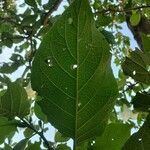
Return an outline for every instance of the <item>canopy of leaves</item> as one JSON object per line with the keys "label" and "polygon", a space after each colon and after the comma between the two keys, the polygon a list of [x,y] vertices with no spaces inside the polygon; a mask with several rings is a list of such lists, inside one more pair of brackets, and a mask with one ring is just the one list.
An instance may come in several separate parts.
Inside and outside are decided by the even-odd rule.
{"label": "canopy of leaves", "polygon": [[[0,149],[10,150],[15,149],[31,149],[70,150],[70,137],[72,137],[74,142],[74,149],[81,150],[97,150],[101,149],[114,150],[127,149],[125,150],[144,149],[149,150],[149,117],[145,119],[150,110],[150,32],[150,0],[26,0],[22,1],[8,0],[1,0],[0,3],[0,102],[0,145]],[[53,128],[49,123],[60,130],[53,135]],[[18,138],[14,140],[14,135],[20,138],[20,134],[24,134],[24,140]],[[116,97],[117,91],[115,80],[118,82],[119,93]],[[116,78],[114,81],[110,65],[110,63]],[[37,92],[36,94],[31,88],[31,75],[33,87]],[[132,131],[138,131],[131,136],[130,129],[132,125]],[[133,40],[129,33],[128,28],[134,36]],[[34,144],[32,139],[37,140]],[[50,141],[53,137],[54,142]],[[41,42],[42,43],[39,49],[38,48]],[[40,137],[40,141],[39,139],[34,137]]]}

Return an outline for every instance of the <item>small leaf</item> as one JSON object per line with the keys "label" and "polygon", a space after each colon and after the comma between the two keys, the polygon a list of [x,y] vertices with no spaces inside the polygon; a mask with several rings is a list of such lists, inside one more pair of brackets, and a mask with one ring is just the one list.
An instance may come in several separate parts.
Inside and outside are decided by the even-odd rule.
{"label": "small leaf", "polygon": [[31,15],[24,17],[24,19],[23,19],[21,24],[23,25],[27,25],[34,24],[36,21],[37,15]]}
{"label": "small leaf", "polygon": [[63,135],[58,131],[57,131],[55,135],[55,142],[66,142],[71,138],[66,137]]}
{"label": "small leaf", "polygon": [[35,142],[34,144],[32,143],[29,144],[28,142],[28,148],[27,146],[26,150],[40,150],[41,148],[40,147],[41,143],[39,142]]}
{"label": "small leaf", "polygon": [[35,132],[29,128],[26,128],[24,132],[24,136],[28,138]]}
{"label": "small leaf", "polygon": [[13,150],[11,146],[10,145],[5,143],[4,148],[6,150]]}
{"label": "small leaf", "polygon": [[105,14],[100,14],[98,17],[97,21],[97,25],[98,27],[101,26],[108,26],[112,21],[112,17],[104,15]]}
{"label": "small leaf", "polygon": [[44,4],[43,7],[43,8],[47,10],[51,10],[54,6],[60,2],[60,0],[48,0],[48,3]]}
{"label": "small leaf", "polygon": [[27,144],[29,139],[27,139],[27,138],[22,140],[18,143],[17,143],[13,149],[14,150],[25,150],[25,148]]}
{"label": "small leaf", "polygon": [[29,6],[36,7],[37,7],[36,1],[34,0],[25,0],[25,3],[29,5]]}
{"label": "small leaf", "polygon": [[134,109],[139,110],[137,111],[149,112],[150,108],[150,94],[149,94],[145,92],[141,93],[137,93],[135,97],[133,98],[132,103],[134,107]]}
{"label": "small leaf", "polygon": [[142,34],[142,43],[144,50],[144,51],[149,52],[150,52],[150,36],[144,35],[146,34]]}
{"label": "small leaf", "polygon": [[28,115],[30,107],[30,103],[27,98],[27,94],[24,88],[17,83],[13,82],[15,83],[10,83],[8,84],[8,88],[4,95],[1,97],[0,98],[0,115],[7,117],[12,119],[13,118],[16,116],[20,117],[24,117],[24,116]]}
{"label": "small leaf", "polygon": [[132,11],[132,16],[131,14],[130,21],[132,26],[137,26],[139,23],[141,19],[141,15],[139,11]]}
{"label": "small leaf", "polygon": [[141,52],[142,51],[135,50],[137,51],[134,51],[130,53],[130,57],[126,57],[126,58],[122,65],[123,71],[125,74],[126,75],[130,76],[135,80],[149,85],[150,83],[150,72],[149,68],[150,64],[150,54]]}
{"label": "small leaf", "polygon": [[150,135],[150,117],[149,114],[145,122],[141,128],[140,128],[138,132],[134,133],[127,141],[123,147],[122,150],[149,150],[150,148],[150,141],[149,143]]}
{"label": "small leaf", "polygon": [[113,44],[117,43],[115,42],[115,38],[113,34],[111,34],[113,33],[106,30],[102,30],[101,32],[105,37],[108,43]]}
{"label": "small leaf", "polygon": [[5,138],[6,138],[12,133],[16,131],[17,123],[16,122],[12,120],[13,121],[9,121],[7,118],[3,117],[0,117],[0,144],[4,142]]}
{"label": "small leaf", "polygon": [[70,150],[72,149],[65,144],[58,144],[56,150]]}

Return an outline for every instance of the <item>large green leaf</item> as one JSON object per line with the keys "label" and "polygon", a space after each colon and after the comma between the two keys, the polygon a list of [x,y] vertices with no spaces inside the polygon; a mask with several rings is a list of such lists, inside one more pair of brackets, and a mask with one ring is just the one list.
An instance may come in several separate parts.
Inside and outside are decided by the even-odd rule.
{"label": "large green leaf", "polygon": [[28,100],[27,94],[24,88],[17,83],[13,82],[15,83],[10,83],[8,84],[8,88],[4,95],[0,97],[0,116],[4,116],[10,118],[14,118],[15,116],[22,117],[26,116],[29,112],[30,106],[30,102]]}
{"label": "large green leaf", "polygon": [[54,25],[44,38],[40,47],[36,54],[33,64],[31,78],[32,82],[32,86],[44,100],[39,102],[43,112],[47,115],[49,121],[61,132],[67,136],[72,137],[75,141],[79,143],[85,140],[101,134],[107,121],[107,118],[113,107],[117,93],[117,86],[113,76],[112,71],[110,66],[111,56],[109,51],[110,49],[103,35],[96,29],[92,13],[89,5],[88,0],[75,0]]}
{"label": "large green leaf", "polygon": [[148,116],[147,119],[143,125],[139,130],[139,131],[133,134],[128,140],[123,147],[122,150],[149,150],[150,148],[150,116]]}
{"label": "large green leaf", "polygon": [[150,72],[149,68],[150,64],[150,54],[141,52],[141,51],[136,50],[136,51],[131,52],[131,56],[130,57],[126,57],[126,58],[122,65],[123,70],[126,75],[130,76],[137,81],[147,84],[150,84]]}
{"label": "large green leaf", "polygon": [[120,150],[129,137],[130,135],[130,133],[131,125],[125,124],[117,123],[115,124],[109,124],[106,128],[102,136],[97,138],[96,140],[96,144],[94,146],[94,150]]}

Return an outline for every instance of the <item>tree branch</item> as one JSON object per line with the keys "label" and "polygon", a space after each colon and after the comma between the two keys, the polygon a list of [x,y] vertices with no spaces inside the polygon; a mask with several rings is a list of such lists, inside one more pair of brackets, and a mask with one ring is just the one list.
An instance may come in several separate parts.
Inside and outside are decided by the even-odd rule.
{"label": "tree branch", "polygon": [[140,6],[127,9],[116,9],[110,8],[99,11],[98,11],[93,14],[97,14],[96,15],[100,13],[104,13],[111,12],[115,13],[120,12],[129,12],[133,10],[137,10],[141,9],[150,8],[150,5],[143,5],[145,6]]}

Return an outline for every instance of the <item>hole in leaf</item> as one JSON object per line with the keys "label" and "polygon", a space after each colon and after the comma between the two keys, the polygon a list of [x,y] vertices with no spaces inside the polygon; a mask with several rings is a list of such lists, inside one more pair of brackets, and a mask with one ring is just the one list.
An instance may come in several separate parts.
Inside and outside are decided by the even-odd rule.
{"label": "hole in leaf", "polygon": [[79,66],[76,64],[75,64],[71,66],[71,69],[75,69]]}
{"label": "hole in leaf", "polygon": [[53,65],[52,60],[49,56],[45,61],[46,64],[50,67],[54,66]]}
{"label": "hole in leaf", "polygon": [[136,71],[134,69],[133,74],[134,75],[136,75]]}
{"label": "hole in leaf", "polygon": [[137,139],[140,141],[142,141],[142,138]]}

